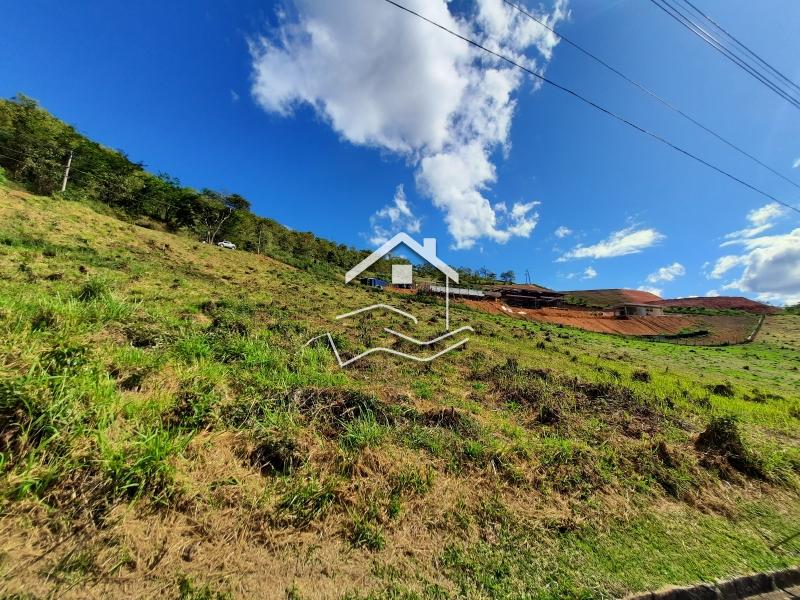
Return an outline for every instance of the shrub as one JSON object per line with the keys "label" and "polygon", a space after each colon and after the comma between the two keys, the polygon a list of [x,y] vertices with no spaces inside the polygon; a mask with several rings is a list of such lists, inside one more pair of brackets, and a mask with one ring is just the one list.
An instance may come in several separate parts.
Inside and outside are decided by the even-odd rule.
{"label": "shrub", "polygon": [[709,385],[707,389],[713,394],[724,397],[733,397],[735,394],[733,387],[730,383],[721,383],[719,384]]}

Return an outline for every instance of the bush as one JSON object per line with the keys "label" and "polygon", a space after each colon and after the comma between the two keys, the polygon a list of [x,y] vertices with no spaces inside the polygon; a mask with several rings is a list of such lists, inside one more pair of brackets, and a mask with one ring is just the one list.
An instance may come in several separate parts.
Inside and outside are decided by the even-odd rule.
{"label": "bush", "polygon": [[732,385],[729,383],[719,383],[721,384],[709,385],[707,389],[713,394],[720,396],[729,398],[734,396],[735,392]]}
{"label": "bush", "polygon": [[0,165],[0,184],[7,184],[8,182],[5,172],[5,170]]}

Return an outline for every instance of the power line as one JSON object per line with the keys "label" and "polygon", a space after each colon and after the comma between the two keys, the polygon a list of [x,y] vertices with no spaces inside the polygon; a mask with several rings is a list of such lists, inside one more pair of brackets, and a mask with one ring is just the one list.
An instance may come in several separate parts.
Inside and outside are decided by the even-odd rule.
{"label": "power line", "polygon": [[668,15],[726,57],[740,68],[795,107],[800,109],[800,101],[787,91],[768,79],[763,73],[759,73],[757,68],[749,64],[743,59],[735,54],[711,34],[685,14],[665,0],[649,0]]}
{"label": "power line", "polygon": [[693,9],[693,10],[715,26],[721,32],[749,54],[791,86],[800,91],[800,86],[786,76],[781,72],[775,68],[738,39],[712,18],[703,12],[694,4],[689,0],[682,1]]}
{"label": "power line", "polygon": [[565,36],[546,23],[527,11],[517,4],[508,0],[502,0],[507,4],[548,30],[562,40],[640,90],[653,98],[672,111],[678,114],[706,132],[795,187],[800,189],[800,185],[782,174],[743,149],[689,115],[644,85],[632,79],[619,70],[580,45]]}
{"label": "power line", "polygon": [[479,43],[456,32],[392,0],[383,0],[386,2],[486,52],[548,84],[578,99],[605,114],[668,146],[759,194],[800,214],[800,208],[796,207],[773,196],[746,182],[732,174],[716,166],[660,136],[602,106],[574,91],[518,63],[504,55],[489,49]]}
{"label": "power line", "polygon": [[692,19],[691,15],[685,13],[669,0],[659,0],[660,4],[652,0],[650,1],[655,3],[670,16],[703,40],[715,49],[770,89],[800,109],[800,100],[791,89],[787,89],[780,81],[776,81],[773,75],[765,71],[760,65],[751,63],[748,58],[736,52],[736,50],[729,47],[701,25]]}

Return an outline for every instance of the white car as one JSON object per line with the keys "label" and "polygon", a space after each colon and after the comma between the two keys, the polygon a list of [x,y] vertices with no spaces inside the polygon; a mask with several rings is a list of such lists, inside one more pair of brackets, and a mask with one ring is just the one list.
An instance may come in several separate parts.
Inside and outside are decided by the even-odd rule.
{"label": "white car", "polygon": [[225,240],[222,241],[217,243],[218,246],[222,248],[234,250],[236,249],[236,245],[233,243],[229,241]]}

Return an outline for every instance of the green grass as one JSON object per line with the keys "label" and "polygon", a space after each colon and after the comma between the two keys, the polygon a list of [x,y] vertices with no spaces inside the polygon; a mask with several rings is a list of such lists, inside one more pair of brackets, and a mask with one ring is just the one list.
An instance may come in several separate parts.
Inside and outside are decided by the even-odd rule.
{"label": "green grass", "polygon": [[[229,252],[102,215],[78,203],[11,194],[0,190],[0,520],[9,541],[0,544],[0,576],[12,594],[36,588],[46,595],[64,582],[82,591],[102,582],[109,597],[126,595],[116,576],[145,597],[166,590],[185,598],[248,597],[263,584],[256,573],[275,572],[275,588],[312,598],[324,571],[330,596],[389,598],[497,597],[604,598],[667,584],[686,583],[800,563],[798,543],[769,550],[800,523],[800,315],[771,315],[753,344],[715,348],[654,343],[491,315],[454,303],[451,324],[476,328],[467,349],[425,366],[378,355],[342,371],[326,344],[305,347],[308,338],[330,330],[344,353],[362,352],[366,342],[394,343],[381,329],[408,327],[392,315],[336,325],[335,315],[373,302],[388,302],[419,317],[418,338],[439,333],[442,303],[345,286],[332,269],[299,269],[253,254]],[[18,548],[51,548],[53,552],[22,555]]]}

